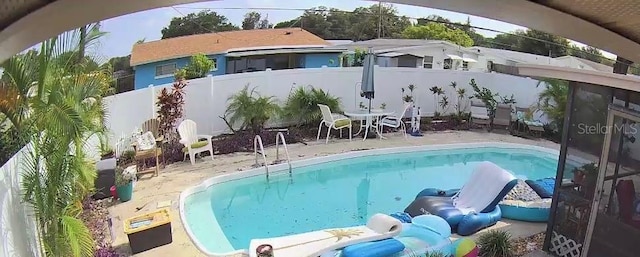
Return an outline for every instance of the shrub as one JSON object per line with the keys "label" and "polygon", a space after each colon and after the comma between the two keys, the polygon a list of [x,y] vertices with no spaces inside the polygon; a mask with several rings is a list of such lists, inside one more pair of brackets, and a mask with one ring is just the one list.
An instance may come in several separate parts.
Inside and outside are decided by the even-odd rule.
{"label": "shrub", "polygon": [[192,79],[205,77],[212,69],[214,66],[214,62],[205,55],[203,54],[197,54],[192,56],[188,65],[181,69],[177,70],[174,76],[177,80],[184,79]]}
{"label": "shrub", "polygon": [[184,89],[187,85],[183,80],[174,81],[170,92],[167,88],[163,88],[156,102],[158,109],[159,129],[161,133],[169,142],[177,140],[176,128],[178,120],[184,116]]}
{"label": "shrub", "polygon": [[311,87],[299,87],[290,93],[285,104],[283,112],[285,117],[293,121],[295,121],[298,126],[307,124],[318,123],[322,117],[321,111],[317,105],[322,104],[327,105],[335,113],[341,112],[340,103],[340,99],[331,95],[321,89],[310,86]]}
{"label": "shrub", "polygon": [[508,232],[501,230],[492,230],[480,235],[478,240],[478,244],[480,252],[480,256],[487,257],[509,257],[513,256],[513,247],[511,243],[511,236]]}
{"label": "shrub", "polygon": [[239,122],[241,123],[240,129],[251,129],[254,134],[259,134],[268,120],[279,115],[281,111],[273,96],[268,97],[260,96],[255,90],[255,88],[249,90],[249,85],[246,85],[242,90],[228,98],[229,103],[225,112],[225,117],[229,116],[228,123],[231,127],[232,126]]}

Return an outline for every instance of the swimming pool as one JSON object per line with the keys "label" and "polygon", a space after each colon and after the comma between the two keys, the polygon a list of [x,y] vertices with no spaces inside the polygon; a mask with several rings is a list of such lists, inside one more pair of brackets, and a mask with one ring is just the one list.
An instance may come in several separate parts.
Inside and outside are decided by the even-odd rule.
{"label": "swimming pool", "polygon": [[479,144],[460,144],[382,149],[359,151],[293,162],[292,177],[289,177],[287,164],[270,166],[271,178],[267,184],[263,168],[213,178],[183,192],[180,200],[181,218],[188,233],[199,249],[210,255],[226,254],[232,252],[243,252],[249,245],[250,239],[280,236],[334,227],[344,227],[364,224],[370,216],[376,213],[393,213],[404,209],[421,189],[432,187],[447,189],[458,188],[464,184],[479,161],[491,161],[521,178],[536,179],[555,176],[559,151],[545,148],[503,143],[483,143]]}

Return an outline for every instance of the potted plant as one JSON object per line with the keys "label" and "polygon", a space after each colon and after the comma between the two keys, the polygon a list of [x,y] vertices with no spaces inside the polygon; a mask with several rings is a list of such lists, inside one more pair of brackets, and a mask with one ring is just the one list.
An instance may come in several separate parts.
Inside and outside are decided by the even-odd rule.
{"label": "potted plant", "polygon": [[[115,168],[116,186],[116,191],[117,195],[121,202],[126,202],[131,200],[133,191],[133,180],[135,176],[134,173],[130,171],[130,168],[126,168],[126,169],[119,165]],[[135,165],[130,167],[134,167],[133,170],[135,170]]]}
{"label": "potted plant", "polygon": [[594,163],[590,163],[582,166],[578,167],[573,170],[573,179],[574,183],[582,185],[584,185],[587,179],[588,176],[590,180],[597,176],[598,168],[596,164]]}
{"label": "potted plant", "polygon": [[116,155],[115,154],[109,143],[107,136],[103,136],[105,135],[99,137],[100,142],[100,148],[101,160],[112,158]]}

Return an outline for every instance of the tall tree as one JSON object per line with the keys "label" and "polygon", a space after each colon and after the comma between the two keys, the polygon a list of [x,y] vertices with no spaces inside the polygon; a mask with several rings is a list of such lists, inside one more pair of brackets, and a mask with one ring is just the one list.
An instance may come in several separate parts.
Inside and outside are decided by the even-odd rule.
{"label": "tall tree", "polygon": [[466,33],[473,41],[473,45],[478,46],[488,46],[488,43],[485,37],[475,31],[471,26],[470,16],[468,17],[465,23],[453,22],[450,20],[441,16],[435,15],[430,15],[425,18],[421,18],[417,19],[417,26],[423,25],[427,25],[431,23],[443,24],[443,25],[452,30],[459,29]]}
{"label": "tall tree", "polygon": [[102,67],[113,71],[113,76],[114,78],[110,86],[115,89],[115,93],[120,93],[129,91],[134,90],[135,73],[133,69],[130,65],[130,60],[131,54],[126,56],[114,57],[110,59]]}
{"label": "tall tree", "polygon": [[302,28],[324,39],[331,39],[331,24],[327,20],[327,16],[329,11],[328,7],[320,6],[319,7],[315,7],[305,11],[302,16],[292,20],[288,21],[281,22],[275,25],[275,28],[298,27]]}
{"label": "tall tree", "polygon": [[274,26],[270,23],[267,17],[265,17],[265,18],[259,21],[257,28],[260,29],[268,29]]}
{"label": "tall tree", "polygon": [[242,23],[242,29],[245,30],[250,30],[258,28],[258,26],[261,20],[261,14],[257,12],[253,11],[245,14]]}
{"label": "tall tree", "polygon": [[448,41],[462,46],[469,47],[473,45],[473,41],[470,36],[463,31],[459,29],[452,29],[444,25],[445,24],[431,22],[424,25],[416,26],[412,26],[405,29],[402,33],[404,38],[415,39],[420,39],[443,40]]}
{"label": "tall tree", "polygon": [[564,56],[568,54],[568,50],[570,42],[566,39],[558,36],[537,30],[533,30],[529,29],[523,33],[519,31],[519,34],[523,36],[519,42],[520,51],[529,53],[534,54],[547,56],[554,57]]}
{"label": "tall tree", "polygon": [[359,7],[354,10],[351,15],[351,40],[365,40],[377,38],[379,34],[381,38],[399,38],[404,30],[412,24],[407,16],[399,16],[398,11],[392,4],[376,4],[368,7]]}
{"label": "tall tree", "polygon": [[574,45],[572,45],[569,50],[569,54],[576,57],[580,58],[585,59],[599,63],[603,63],[605,58],[601,51],[598,49],[594,47],[588,46],[579,47]]}
{"label": "tall tree", "polygon": [[360,7],[350,12],[338,10],[338,9],[321,6],[305,11],[303,15],[298,18],[276,24],[274,28],[301,27],[322,38],[327,39],[340,39],[363,40],[373,39],[378,37],[378,32],[380,29],[380,37],[386,38],[393,37],[399,37],[404,29],[411,25],[409,18],[404,16],[399,16],[397,10],[393,5],[377,4],[367,7]]}
{"label": "tall tree", "polygon": [[527,29],[529,30],[516,30],[515,32],[508,34],[498,34],[494,39],[489,40],[492,47],[534,54],[553,57],[566,56],[569,52],[570,43],[567,39],[555,35],[536,30]]}
{"label": "tall tree", "polygon": [[164,39],[188,35],[202,34],[216,32],[239,30],[240,28],[232,24],[224,15],[220,15],[213,11],[206,10],[196,13],[191,13],[183,17],[174,17],[168,26],[162,29],[162,39]]}

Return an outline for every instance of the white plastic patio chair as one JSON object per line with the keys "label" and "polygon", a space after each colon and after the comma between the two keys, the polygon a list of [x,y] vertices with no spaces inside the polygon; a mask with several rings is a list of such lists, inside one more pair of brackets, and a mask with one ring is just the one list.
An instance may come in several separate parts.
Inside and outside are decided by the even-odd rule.
{"label": "white plastic patio chair", "polygon": [[[213,161],[213,156],[212,135],[197,135],[197,126],[195,122],[191,120],[187,119],[179,124],[178,128],[178,132],[180,136],[180,141],[185,147],[183,148],[184,156],[185,160],[188,153],[192,165],[195,165],[195,155],[199,153],[209,151]],[[206,139],[206,141],[198,141],[201,139]]]}
{"label": "white plastic patio chair", "polygon": [[406,126],[404,122],[402,120],[407,110],[412,104],[413,103],[405,103],[404,108],[400,114],[400,116],[393,116],[395,115],[387,116],[385,117],[380,120],[380,131],[383,132],[385,126],[386,127],[390,127],[396,129],[401,129],[405,138],[407,138],[406,129],[407,131]]}
{"label": "white plastic patio chair", "polygon": [[322,120],[319,125],[318,129],[317,140],[319,140],[322,127],[324,125],[328,127],[327,135],[326,138],[325,143],[327,143],[330,135],[331,129],[335,129],[340,131],[340,135],[342,135],[342,129],[349,127],[349,140],[352,141],[352,123],[351,119],[339,114],[333,114],[328,106],[322,104],[318,104],[322,114]]}

